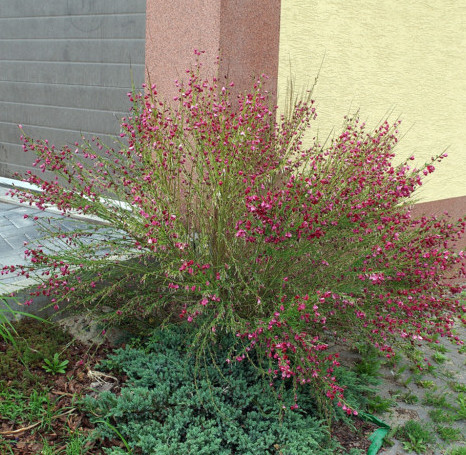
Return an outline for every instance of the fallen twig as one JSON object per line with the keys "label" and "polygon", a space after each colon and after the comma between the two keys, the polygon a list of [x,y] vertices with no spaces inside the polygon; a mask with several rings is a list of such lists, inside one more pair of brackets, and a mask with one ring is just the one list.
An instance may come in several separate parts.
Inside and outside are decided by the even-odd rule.
{"label": "fallen twig", "polygon": [[[19,434],[29,430],[41,424],[41,422],[37,422],[33,424],[16,430],[11,430],[0,432],[1,437],[2,436],[9,436]],[[54,420],[61,417],[71,413],[76,410],[76,408],[72,408],[67,411],[60,414],[52,417],[52,420]]]}
{"label": "fallen twig", "polygon": [[13,435],[22,433],[23,432],[27,431],[39,425],[40,425],[41,422],[36,422],[36,423],[16,430],[12,430],[0,432],[0,435],[5,436]]}

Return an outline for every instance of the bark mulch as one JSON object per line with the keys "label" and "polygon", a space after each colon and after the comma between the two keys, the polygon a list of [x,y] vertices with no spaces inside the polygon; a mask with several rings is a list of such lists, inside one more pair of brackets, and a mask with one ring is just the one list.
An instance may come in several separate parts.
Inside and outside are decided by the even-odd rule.
{"label": "bark mulch", "polygon": [[[0,367],[4,367],[0,373],[0,401],[7,405],[6,401],[18,401],[18,392],[24,401],[18,405],[25,406],[24,418],[18,417],[15,421],[9,420],[0,414],[0,454],[31,455],[41,453],[45,441],[54,449],[54,453],[64,452],[70,440],[70,432],[77,432],[85,437],[94,427],[76,401],[87,394],[96,393],[110,384],[117,392],[119,384],[125,380],[124,375],[104,382],[93,368],[113,350],[107,343],[96,346],[89,346],[66,337],[58,337],[63,346],[55,346],[57,352],[61,352],[60,360],[69,360],[65,374],[49,374],[42,368],[43,362],[42,357],[51,358],[51,355],[41,355],[42,344],[47,335],[53,345],[56,340],[53,333],[46,333],[50,328],[34,321],[22,322],[17,328],[19,335],[16,352],[10,343],[0,340]],[[27,421],[28,407],[25,403],[33,390],[45,393],[49,402],[49,413],[36,421]],[[89,454],[105,454],[101,447],[109,447],[122,444],[119,440],[109,441],[89,442],[86,447]],[[20,358],[23,354],[26,346],[35,356],[26,355],[21,363]],[[42,331],[40,338],[31,336],[33,330]],[[56,326],[53,330],[58,330]]]}

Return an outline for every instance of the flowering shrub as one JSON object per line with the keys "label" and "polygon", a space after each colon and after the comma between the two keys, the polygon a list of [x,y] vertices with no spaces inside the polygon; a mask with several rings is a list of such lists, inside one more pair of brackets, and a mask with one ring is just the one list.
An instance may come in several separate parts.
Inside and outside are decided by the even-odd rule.
{"label": "flowering shrub", "polygon": [[[253,347],[263,354],[261,365],[272,377],[292,378],[296,384],[310,382],[349,412],[334,375],[339,355],[326,352],[329,340],[368,341],[389,357],[398,338],[412,343],[436,333],[452,337],[451,326],[462,308],[452,294],[461,290],[452,279],[465,274],[463,253],[454,253],[452,246],[465,230],[465,220],[426,218],[414,219],[407,204],[422,180],[445,155],[440,155],[418,170],[410,168],[409,161],[393,165],[398,125],[385,122],[371,132],[357,119],[348,119],[342,132],[325,148],[316,142],[306,149],[301,139],[316,115],[312,99],[297,101],[289,116],[276,121],[277,111],[269,106],[259,79],[250,92],[232,101],[229,87],[222,87],[217,79],[204,80],[197,65],[184,84],[178,83],[179,93],[172,104],[161,101],[154,86],[142,94],[129,94],[134,107],[122,124],[122,143],[114,150],[97,140],[58,150],[46,142],[23,137],[24,151],[36,153],[35,165],[43,174],[26,173],[24,180],[41,188],[42,193],[13,192],[21,200],[42,208],[52,204],[68,215],[72,210],[99,217],[108,224],[95,227],[94,232],[55,233],[65,247],[52,252],[36,247],[27,251],[32,263],[18,270],[23,274],[37,273],[43,278],[35,293],[49,296],[57,309],[78,294],[82,306],[112,305],[113,311],[105,316],[109,319],[152,316],[185,319],[197,327],[199,349],[205,349],[209,338],[227,332],[237,335],[238,347],[226,361],[243,361]],[[52,172],[53,179],[45,178],[45,171]]]}

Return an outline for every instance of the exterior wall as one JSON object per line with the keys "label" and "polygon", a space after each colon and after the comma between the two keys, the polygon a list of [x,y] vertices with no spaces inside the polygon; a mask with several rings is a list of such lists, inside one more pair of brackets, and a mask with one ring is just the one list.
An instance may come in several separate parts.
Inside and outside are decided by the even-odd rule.
{"label": "exterior wall", "polygon": [[[448,148],[448,156],[417,194],[421,202],[466,196],[466,144],[464,138],[466,127],[466,3],[455,0],[432,2],[385,0],[345,0],[282,0],[279,71],[279,105],[284,103],[290,73],[295,77],[297,90],[306,85],[312,84],[321,67],[319,78],[314,93],[318,115],[311,138],[318,132],[320,138],[325,139],[334,126],[337,132],[346,114],[360,109],[361,118],[373,127],[390,112],[392,120],[399,117],[403,120],[401,133],[407,133],[399,143],[398,154],[400,158],[414,154],[420,164]],[[466,198],[462,198],[462,212],[466,215]]]}
{"label": "exterior wall", "polygon": [[152,84],[156,84],[159,95],[169,101],[178,93],[173,81],[182,80],[185,70],[190,67],[194,61],[194,49],[205,51],[212,61],[218,56],[220,35],[220,27],[219,29],[221,4],[219,0],[193,0],[189,2],[189,7],[185,0],[173,0],[169,2],[165,0],[147,0],[146,47],[146,64],[148,81]]}
{"label": "exterior wall", "polygon": [[119,133],[119,118],[128,111],[129,105],[126,94],[131,88],[131,72],[137,88],[144,80],[145,46],[145,22],[146,0],[13,0],[0,0],[0,176],[10,176],[15,171],[24,171],[30,164],[31,157],[23,154],[19,140],[18,124],[23,124],[25,132],[32,137],[47,139],[58,146],[73,143],[83,134],[87,136],[97,135],[111,144],[110,136]]}
{"label": "exterior wall", "polygon": [[238,91],[250,90],[257,77],[264,74],[268,77],[263,86],[271,93],[271,101],[276,105],[279,42],[280,34],[280,20],[281,0],[227,0],[223,0],[222,5],[220,45],[222,61],[220,75],[234,81]]}
{"label": "exterior wall", "polygon": [[[186,69],[191,67],[194,60],[194,49],[206,51],[205,56],[202,60],[206,74],[218,76],[220,82],[226,79],[235,82],[235,89],[240,92],[251,88],[254,78],[264,73],[270,76],[267,88],[272,94],[272,101],[275,102],[278,67],[278,58],[280,19],[280,0],[189,0],[189,7],[186,0],[147,0],[146,49],[146,65],[150,82],[156,84],[158,93],[169,101],[178,93],[173,81],[182,79]],[[215,65],[216,57],[220,57],[220,66]]]}

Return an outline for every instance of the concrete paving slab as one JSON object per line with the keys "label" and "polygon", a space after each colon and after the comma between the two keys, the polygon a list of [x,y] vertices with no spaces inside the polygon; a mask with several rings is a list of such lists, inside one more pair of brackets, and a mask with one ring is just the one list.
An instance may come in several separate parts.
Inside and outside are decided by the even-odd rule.
{"label": "concrete paving slab", "polygon": [[[4,266],[19,265],[26,265],[29,260],[23,252],[28,248],[23,244],[28,241],[30,246],[36,246],[40,245],[46,250],[52,251],[61,246],[54,242],[47,241],[47,232],[41,226],[53,225],[54,228],[58,227],[64,232],[70,232],[77,229],[84,229],[91,223],[95,223],[95,220],[88,220],[84,219],[78,220],[61,215],[57,210],[49,210],[43,211],[35,207],[19,203],[16,199],[6,195],[8,188],[0,185],[0,271]],[[21,294],[27,295],[26,288],[36,284],[35,280],[9,273],[0,275],[0,296],[5,296],[13,292],[18,293],[18,301],[22,300]],[[38,219],[36,223],[34,217]]]}
{"label": "concrete paving slab", "polygon": [[7,236],[5,239],[12,249],[16,251],[24,251],[29,240],[28,239],[24,233],[20,233],[19,235]]}
{"label": "concrete paving slab", "polygon": [[[6,240],[1,234],[0,236],[0,250],[1,252],[5,252],[8,251],[9,247],[11,248],[11,247]],[[1,259],[1,255],[0,257]]]}
{"label": "concrete paving slab", "polygon": [[29,231],[25,233],[25,235],[28,239],[29,241],[33,241],[43,238],[43,233],[37,230],[35,231]]}
{"label": "concrete paving slab", "polygon": [[34,223],[33,220],[25,219],[24,219],[22,215],[18,215],[14,214],[13,215],[8,214],[6,217],[15,227],[19,229],[23,228],[32,227]]}
{"label": "concrete paving slab", "polygon": [[3,209],[0,209],[0,213],[1,213],[4,215],[0,217],[0,226],[3,225],[7,225],[12,224],[10,220],[7,218],[6,213],[7,215],[7,210]]}

